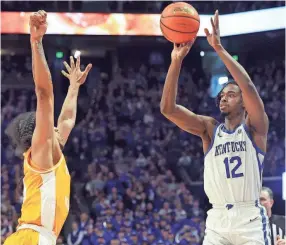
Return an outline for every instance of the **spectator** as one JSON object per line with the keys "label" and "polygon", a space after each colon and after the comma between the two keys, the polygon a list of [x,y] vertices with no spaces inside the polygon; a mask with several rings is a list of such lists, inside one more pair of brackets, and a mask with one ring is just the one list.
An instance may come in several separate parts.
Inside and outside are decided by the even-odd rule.
{"label": "spectator", "polygon": [[84,231],[82,231],[79,227],[77,222],[73,222],[72,225],[72,231],[73,232],[69,233],[67,241],[68,241],[68,245],[80,245],[83,240],[84,236]]}
{"label": "spectator", "polygon": [[169,202],[164,202],[163,207],[159,212],[160,217],[161,216],[164,216],[172,212],[172,208],[171,210],[170,207]]}
{"label": "spectator", "polygon": [[174,209],[175,213],[175,220],[178,222],[182,220],[187,218],[187,214],[185,210],[182,207],[181,201],[178,198],[176,201],[175,207],[176,205],[175,211]]}

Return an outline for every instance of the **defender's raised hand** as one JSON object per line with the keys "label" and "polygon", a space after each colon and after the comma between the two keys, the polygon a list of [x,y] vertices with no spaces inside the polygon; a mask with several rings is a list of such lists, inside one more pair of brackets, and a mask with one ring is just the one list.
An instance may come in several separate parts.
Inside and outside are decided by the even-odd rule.
{"label": "defender's raised hand", "polygon": [[217,9],[214,16],[214,20],[211,16],[212,33],[211,34],[207,28],[204,29],[208,42],[214,49],[222,47],[221,46],[220,36],[219,23],[219,13]]}
{"label": "defender's raised hand", "polygon": [[65,61],[64,60],[64,64],[68,72],[68,73],[62,70],[62,74],[70,80],[70,84],[73,85],[81,85],[84,83],[89,72],[92,67],[92,64],[88,64],[88,65],[83,72],[80,69],[80,55],[77,59],[76,64],[75,66],[74,60],[72,56],[70,56],[70,65]]}
{"label": "defender's raised hand", "polygon": [[31,41],[41,41],[43,37],[47,30],[47,14],[45,11],[41,10],[40,10],[37,12],[33,13],[30,17],[29,26],[30,24],[30,35]]}
{"label": "defender's raised hand", "polygon": [[186,55],[187,55],[191,48],[195,40],[194,38],[191,42],[180,44],[175,44],[174,42],[174,47],[172,52],[171,55],[172,60],[178,60],[182,61]]}

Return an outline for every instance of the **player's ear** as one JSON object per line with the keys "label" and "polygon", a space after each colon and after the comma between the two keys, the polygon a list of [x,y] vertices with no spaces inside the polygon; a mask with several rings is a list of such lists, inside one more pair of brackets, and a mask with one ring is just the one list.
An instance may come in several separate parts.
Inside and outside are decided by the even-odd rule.
{"label": "player's ear", "polygon": [[244,110],[245,108],[244,102],[242,96],[242,94],[241,97],[241,103]]}
{"label": "player's ear", "polygon": [[273,206],[274,202],[274,200],[272,198],[270,201],[271,208]]}

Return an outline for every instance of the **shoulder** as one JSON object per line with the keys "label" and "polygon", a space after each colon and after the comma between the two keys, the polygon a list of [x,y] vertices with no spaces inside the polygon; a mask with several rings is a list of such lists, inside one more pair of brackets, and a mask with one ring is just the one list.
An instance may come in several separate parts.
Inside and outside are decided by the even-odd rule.
{"label": "shoulder", "polygon": [[206,128],[205,136],[210,136],[208,137],[212,138],[216,129],[220,124],[217,120],[212,117],[206,116],[204,116],[200,115],[200,116],[204,123]]}

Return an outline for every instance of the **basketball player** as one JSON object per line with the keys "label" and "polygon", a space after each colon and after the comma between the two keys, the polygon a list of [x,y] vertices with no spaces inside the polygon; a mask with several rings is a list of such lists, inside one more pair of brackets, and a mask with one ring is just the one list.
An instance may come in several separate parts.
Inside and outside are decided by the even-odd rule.
{"label": "basketball player", "polygon": [[183,59],[189,51],[193,43],[183,44],[179,46],[175,45],[171,55],[172,61],[166,79],[160,106],[163,115],[182,129],[201,138],[205,155],[204,162],[204,189],[213,207],[208,213],[206,224],[206,233],[203,245],[227,245],[231,244],[258,245],[270,244],[268,222],[265,208],[260,205],[259,199],[262,182],[262,176],[263,162],[266,149],[267,134],[269,125],[268,118],[265,112],[263,103],[253,83],[244,68],[236,61],[230,55],[223,47],[220,41],[218,10],[212,20],[212,35],[207,28],[205,32],[209,43],[223,61],[235,81],[226,84],[218,96],[218,103],[221,114],[224,118],[224,123],[219,123],[213,118],[195,114],[184,107],[176,104],[176,100],[178,79]]}
{"label": "basketball player", "polygon": [[30,112],[21,114],[13,120],[6,130],[6,133],[15,145],[17,153],[24,152],[24,186],[23,203],[19,220],[19,224],[16,232],[6,239],[4,245],[54,245],[68,214],[69,209],[70,187],[70,176],[62,150],[75,123],[77,106],[77,98],[80,85],[84,82],[88,73],[91,68],[91,64],[87,66],[84,72],[80,72],[80,63],[79,58],[75,66],[72,56],[70,66],[65,63],[69,73],[62,72],[70,81],[69,89],[58,122],[58,128],[54,128],[54,103],[53,86],[50,72],[45,57],[42,43],[42,39],[47,29],[47,14],[43,11],[38,11],[37,13],[33,13],[30,18],[30,37],[32,53],[33,76],[35,84],[35,90],[37,98],[37,107],[36,112]]}

